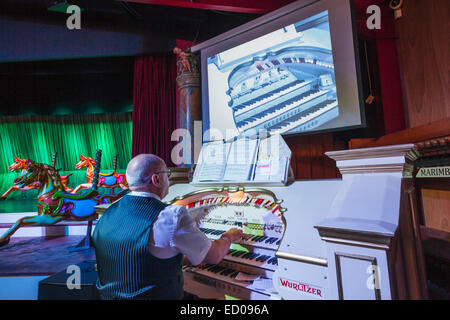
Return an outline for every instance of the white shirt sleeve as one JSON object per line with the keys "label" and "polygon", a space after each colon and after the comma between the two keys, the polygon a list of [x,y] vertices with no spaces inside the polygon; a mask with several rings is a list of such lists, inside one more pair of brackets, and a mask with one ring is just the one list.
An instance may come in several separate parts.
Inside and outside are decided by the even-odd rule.
{"label": "white shirt sleeve", "polygon": [[184,254],[193,265],[198,265],[203,261],[211,246],[211,242],[201,230],[197,226],[195,222],[191,217],[185,207],[172,205],[167,207],[160,213],[157,219],[153,224],[150,250],[152,254],[159,258],[169,258],[179,253]]}

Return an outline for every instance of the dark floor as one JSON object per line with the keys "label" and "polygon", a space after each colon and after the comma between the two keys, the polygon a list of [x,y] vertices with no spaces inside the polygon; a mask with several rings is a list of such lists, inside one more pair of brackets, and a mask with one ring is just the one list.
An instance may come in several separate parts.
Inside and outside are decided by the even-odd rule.
{"label": "dark floor", "polygon": [[95,253],[93,247],[87,250],[76,252],[71,252],[67,249],[76,245],[83,239],[83,236],[63,236],[59,237],[13,237],[8,245],[0,248],[0,276],[15,275],[49,275],[64,270],[69,266],[87,260],[95,260]]}
{"label": "dark floor", "polygon": [[37,212],[37,199],[27,199],[25,200],[0,200],[0,214],[4,213],[31,212]]}

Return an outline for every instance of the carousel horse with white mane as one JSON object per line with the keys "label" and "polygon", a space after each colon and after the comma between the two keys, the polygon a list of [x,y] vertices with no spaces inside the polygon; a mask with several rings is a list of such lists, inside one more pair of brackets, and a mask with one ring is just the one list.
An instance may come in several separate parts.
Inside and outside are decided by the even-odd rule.
{"label": "carousel horse with white mane", "polygon": [[[36,181],[36,182],[21,188],[15,185],[11,186],[0,198],[2,199],[6,199],[9,194],[13,191],[26,191],[35,189],[39,189],[40,185],[40,181]],[[26,166],[26,160],[28,159],[23,159],[16,157],[14,157],[14,162],[8,167],[9,171],[13,172],[18,170],[22,170],[22,174],[25,170]],[[74,190],[67,186],[68,182],[68,177],[73,173],[64,176],[61,176],[61,182],[66,192],[71,192]]]}
{"label": "carousel horse with white mane", "polygon": [[20,219],[0,237],[0,246],[7,244],[10,238],[20,227],[27,226],[50,226],[64,220],[87,221],[91,221],[97,217],[94,208],[95,205],[111,203],[123,196],[127,191],[127,189],[117,194],[109,194],[103,195],[92,189],[85,194],[77,195],[65,192],[61,179],[56,169],[51,166],[40,163],[35,163],[27,158],[25,172],[14,180],[14,185],[20,188],[28,186],[39,181],[38,205],[38,214],[35,216],[24,217]]}
{"label": "carousel horse with white mane", "polygon": [[[114,193],[114,188],[118,187],[124,190],[128,190],[128,185],[126,179],[126,175],[117,173],[115,168],[116,164],[116,159],[113,171],[108,173],[99,173],[98,187],[108,188],[112,188],[112,193]],[[80,155],[80,161],[74,167],[79,170],[83,168],[87,167],[86,175],[87,183],[78,185],[71,193],[77,193],[81,189],[87,188],[91,188],[93,180],[94,174],[95,159],[81,155]]]}

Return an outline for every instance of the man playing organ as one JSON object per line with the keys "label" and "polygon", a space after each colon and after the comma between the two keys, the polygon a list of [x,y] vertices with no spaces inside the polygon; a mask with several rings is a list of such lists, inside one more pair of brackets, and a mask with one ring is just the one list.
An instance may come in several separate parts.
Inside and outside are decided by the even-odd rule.
{"label": "man playing organ", "polygon": [[240,238],[247,239],[247,235],[237,228],[231,228],[215,241],[209,240],[199,228],[183,206],[168,205],[160,201],[168,194],[170,172],[162,159],[152,154],[140,154],[132,159],[127,166],[126,176],[131,192],[109,207],[98,222],[93,237],[99,276],[97,287],[102,299],[184,299],[182,265],[184,256],[192,266],[198,265],[203,262],[210,264],[218,264],[227,253],[232,242]]}

